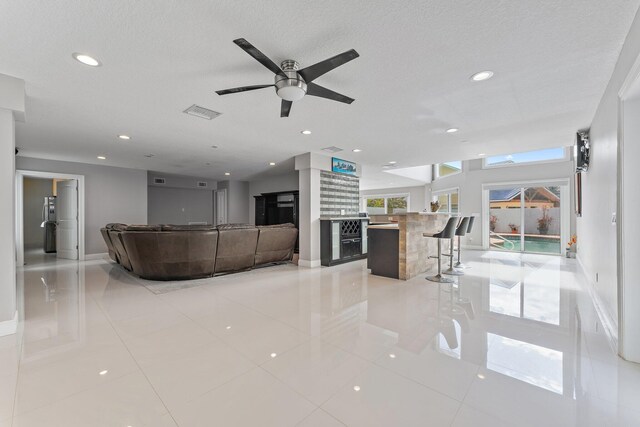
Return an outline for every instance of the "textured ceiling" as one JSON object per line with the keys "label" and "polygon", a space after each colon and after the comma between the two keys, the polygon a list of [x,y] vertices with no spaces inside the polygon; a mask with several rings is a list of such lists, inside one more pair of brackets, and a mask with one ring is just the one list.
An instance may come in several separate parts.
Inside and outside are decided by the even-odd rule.
{"label": "textured ceiling", "polygon": [[[224,179],[223,172],[230,171],[233,179],[245,179],[268,171],[268,162],[283,162],[295,155],[333,145],[346,149],[338,156],[364,164],[365,175],[379,176],[383,164],[393,159],[401,167],[477,157],[478,153],[493,154],[571,144],[575,130],[588,126],[613,69],[640,0],[511,0],[448,0],[391,2],[384,0],[330,1],[315,2],[115,0],[101,2],[6,0],[0,12],[0,73],[23,78],[27,83],[27,123],[17,125],[18,144],[26,155],[99,164],[96,155],[107,155],[105,164]],[[219,97],[214,90],[243,85],[272,83],[273,75],[231,42],[238,37],[246,38],[277,63],[288,58],[299,61],[303,67],[354,47],[361,57],[319,78],[316,83],[357,99],[351,106],[310,96],[294,104],[289,119],[279,118],[279,99],[271,89]],[[195,103],[224,113],[212,122],[188,116],[181,111]],[[104,64],[94,69],[73,61],[72,52],[89,53]],[[470,82],[469,75],[485,69],[494,70],[495,78],[481,83]],[[127,143],[115,137],[122,133],[133,136]],[[460,127],[458,134],[445,134],[445,128]],[[393,178],[394,185],[407,185],[402,177]],[[301,129],[312,129],[311,136],[300,135]]]}

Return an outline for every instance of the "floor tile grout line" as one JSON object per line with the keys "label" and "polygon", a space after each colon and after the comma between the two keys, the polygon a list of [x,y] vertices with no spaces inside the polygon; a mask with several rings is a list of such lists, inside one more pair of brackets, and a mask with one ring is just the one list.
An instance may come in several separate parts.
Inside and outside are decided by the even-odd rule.
{"label": "floor tile grout line", "polygon": [[179,427],[179,424],[176,420],[174,416],[170,411],[167,405],[161,397],[154,386],[149,379],[147,375],[144,371],[135,357],[131,352],[127,344],[120,335],[112,322],[112,320],[104,310],[102,306],[96,301],[92,295],[89,295],[90,298],[94,300],[99,309],[107,319],[107,321],[126,349],[132,359],[160,402],[161,402],[165,409],[167,414],[171,417],[174,423]]}

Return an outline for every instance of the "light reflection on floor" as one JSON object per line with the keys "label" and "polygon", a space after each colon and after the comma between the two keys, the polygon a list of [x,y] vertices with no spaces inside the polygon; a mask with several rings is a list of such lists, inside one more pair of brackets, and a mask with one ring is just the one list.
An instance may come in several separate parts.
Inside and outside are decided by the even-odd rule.
{"label": "light reflection on floor", "polygon": [[369,275],[363,261],[318,270],[279,266],[215,278],[205,285],[155,296],[127,273],[106,260],[35,265],[18,270],[18,281],[23,285],[21,335],[0,338],[0,427],[13,419],[14,426],[75,425],[189,426],[196,425],[321,425],[386,426],[390,425],[557,426],[640,425],[636,404],[640,396],[640,368],[616,357],[598,327],[596,315],[573,262],[559,257],[491,252],[466,252],[469,268],[454,286],[433,284],[420,277],[404,282]]}

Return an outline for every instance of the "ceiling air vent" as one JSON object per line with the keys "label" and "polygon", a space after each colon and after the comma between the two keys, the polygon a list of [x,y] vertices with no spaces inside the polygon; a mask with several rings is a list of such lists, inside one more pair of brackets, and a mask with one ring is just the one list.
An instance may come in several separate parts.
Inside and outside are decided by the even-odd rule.
{"label": "ceiling air vent", "polygon": [[154,177],[154,184],[165,184],[165,178],[160,178],[156,177],[155,179]]}
{"label": "ceiling air vent", "polygon": [[344,150],[340,148],[335,146],[329,146],[331,147],[326,147],[321,150],[323,151],[332,153],[336,153],[342,151]]}
{"label": "ceiling air vent", "polygon": [[184,113],[197,117],[209,120],[211,120],[223,114],[194,104],[185,110],[184,109]]}
{"label": "ceiling air vent", "polygon": [[198,182],[197,183],[197,187],[204,188],[208,187],[208,183],[206,182],[200,181]]}

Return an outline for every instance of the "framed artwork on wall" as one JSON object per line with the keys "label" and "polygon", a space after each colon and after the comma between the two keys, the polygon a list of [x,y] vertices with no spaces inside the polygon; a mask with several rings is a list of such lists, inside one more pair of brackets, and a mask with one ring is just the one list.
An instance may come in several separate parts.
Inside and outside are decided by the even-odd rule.
{"label": "framed artwork on wall", "polygon": [[357,170],[355,163],[344,160],[338,158],[332,157],[332,172],[344,174],[349,175],[356,176]]}

